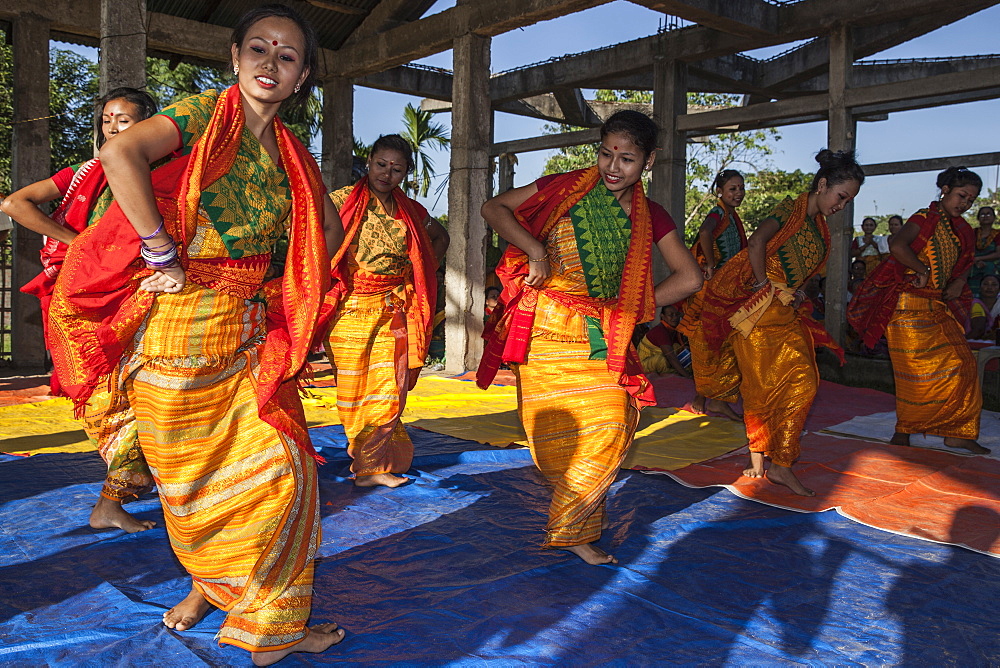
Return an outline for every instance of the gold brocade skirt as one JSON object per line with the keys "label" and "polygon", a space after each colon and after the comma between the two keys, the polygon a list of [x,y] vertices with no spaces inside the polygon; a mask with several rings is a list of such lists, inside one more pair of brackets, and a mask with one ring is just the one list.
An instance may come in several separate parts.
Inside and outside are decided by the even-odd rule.
{"label": "gold brocade skirt", "polygon": [[[726,340],[718,351],[712,349],[707,345],[699,316],[686,330],[691,356],[691,366],[697,393],[705,397],[733,403],[739,399],[741,377],[733,347],[731,338]],[[693,313],[701,313],[705,287],[689,299],[686,309],[693,309]]]}
{"label": "gold brocade skirt", "polygon": [[353,459],[351,470],[358,476],[386,473],[405,473],[411,466],[413,455],[413,445],[400,419],[405,404],[408,382],[408,341],[405,315],[401,301],[389,291],[375,294],[352,294],[345,299],[338,312],[327,340],[327,351],[336,372],[338,413],[348,440],[348,453]]}
{"label": "gold brocade skirt", "polygon": [[259,418],[255,388],[258,350],[263,340],[264,306],[190,283],[178,295],[159,294],[136,340],[134,353],[123,362],[120,375],[136,420],[139,441],[154,476],[163,505],[165,522],[172,548],[201,594],[228,614],[219,633],[219,641],[253,651],[282,649],[299,641],[306,635],[312,595],[313,560],[319,541],[318,487],[314,461],[293,441]]}
{"label": "gold brocade skirt", "polygon": [[[609,373],[605,360],[590,360],[590,346],[581,328],[582,318],[565,307],[540,298],[538,315],[525,364],[512,365],[517,379],[520,414],[535,463],[553,487],[544,547],[553,548],[591,543],[599,539],[605,512],[605,497],[632,442],[638,421],[639,411],[628,393]],[[560,323],[564,326],[561,334],[552,328]]]}
{"label": "gold brocade skirt", "polygon": [[978,439],[982,397],[975,362],[961,327],[944,302],[903,292],[886,330],[887,341],[895,379],[897,420],[896,431],[904,434],[927,433],[939,436]]}
{"label": "gold brocade skirt", "polygon": [[812,338],[802,327],[793,308],[775,300],[767,309],[747,338],[736,332],[730,337],[742,377],[741,392],[743,396],[745,423],[751,451],[767,453],[775,464],[788,467],[798,458],[800,450],[800,435],[818,389],[819,377]]}

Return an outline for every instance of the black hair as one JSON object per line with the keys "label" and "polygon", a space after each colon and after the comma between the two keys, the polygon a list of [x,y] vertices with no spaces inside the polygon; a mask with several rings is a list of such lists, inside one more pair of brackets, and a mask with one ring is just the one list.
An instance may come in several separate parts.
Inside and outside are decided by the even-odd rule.
{"label": "black hair", "polygon": [[902,216],[898,214],[893,214],[887,219],[887,223],[890,222],[894,219],[898,219],[902,225],[905,222]]}
{"label": "black hair", "polygon": [[977,212],[977,218],[986,210],[988,210],[994,214],[995,217],[996,213],[995,210],[993,206],[986,205],[979,208]]}
{"label": "black hair", "polygon": [[877,222],[873,217],[867,216],[869,217],[864,217],[862,221],[862,225],[869,220],[877,224]]}
{"label": "black hair", "polygon": [[242,48],[243,43],[250,28],[261,20],[269,18],[283,18],[293,21],[299,28],[303,35],[305,52],[302,56],[304,65],[309,71],[298,92],[288,98],[288,102],[293,105],[298,105],[307,100],[313,87],[317,82],[318,56],[318,39],[312,26],[303,19],[299,13],[290,7],[280,4],[265,4],[249,11],[242,16],[234,28],[231,41],[238,49]]}
{"label": "black hair", "polygon": [[147,119],[158,112],[158,106],[154,99],[146,92],[130,87],[118,87],[101,96],[95,103],[95,133],[97,147],[101,148],[106,141],[102,131],[104,106],[113,100],[123,99],[134,106],[137,111],[137,116],[134,120],[138,122]]}
{"label": "black hair", "polygon": [[369,156],[372,157],[378,152],[384,150],[396,151],[405,157],[407,168],[407,172],[411,171],[415,166],[413,155],[413,149],[410,143],[398,134],[381,135],[373,144],[369,152]]}
{"label": "black hair", "polygon": [[632,110],[621,110],[609,117],[600,128],[600,136],[602,140],[609,134],[624,134],[644,152],[644,160],[648,158],[657,147],[657,138],[659,130],[655,122],[648,116],[640,112]]}
{"label": "black hair", "polygon": [[738,177],[743,179],[742,175],[739,171],[731,169],[722,169],[716,176],[712,185],[712,190],[721,189],[730,179]]}
{"label": "black hair", "polygon": [[491,291],[496,291],[498,295],[502,293],[502,289],[496,286],[489,286],[485,288],[484,293],[487,297],[489,295]]}
{"label": "black hair", "polygon": [[835,152],[828,149],[823,149],[814,157],[820,166],[814,177],[811,189],[816,191],[820,179],[825,179],[828,186],[834,185],[850,181],[856,181],[859,186],[863,185],[865,178],[863,170],[856,160],[854,151],[839,151]]}
{"label": "black hair", "polygon": [[975,186],[978,190],[982,190],[982,178],[976,173],[963,166],[950,167],[937,175],[936,184],[939,189],[946,187],[950,189],[970,185]]}
{"label": "black hair", "polygon": [[981,278],[980,283],[981,285],[982,281],[988,278],[992,278],[998,280],[996,281],[1000,282],[1000,277],[996,274],[988,274],[984,276]]}

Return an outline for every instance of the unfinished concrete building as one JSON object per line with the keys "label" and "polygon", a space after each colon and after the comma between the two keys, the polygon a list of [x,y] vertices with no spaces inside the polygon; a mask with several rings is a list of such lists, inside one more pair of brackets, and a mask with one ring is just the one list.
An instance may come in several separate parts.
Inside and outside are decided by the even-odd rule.
{"label": "unfinished concrete building", "polygon": [[[352,150],[353,86],[366,86],[419,96],[451,107],[452,129],[448,215],[452,244],[448,254],[446,344],[447,370],[458,372],[476,367],[481,350],[485,227],[478,210],[493,186],[494,158],[500,157],[499,187],[511,185],[511,154],[594,141],[608,106],[585,101],[582,89],[600,88],[652,90],[652,114],[664,130],[650,194],[672,211],[683,211],[687,141],[699,135],[826,120],[830,148],[853,148],[857,121],[881,119],[892,112],[1000,97],[1000,56],[857,62],[996,4],[998,0],[798,0],[633,0],[639,4],[681,20],[685,25],[620,44],[497,73],[490,68],[490,38],[513,29],[604,4],[606,0],[460,0],[452,7],[425,17],[434,0],[289,0],[316,28],[320,38],[324,109],[322,166],[330,188],[350,182]],[[228,65],[229,31],[248,4],[234,0],[32,0],[7,0],[0,9],[0,20],[8,23],[14,51],[15,84],[14,95],[13,187],[50,176],[47,106],[49,38],[101,46],[101,91],[120,85],[143,86],[146,53],[205,64]],[[841,337],[853,212],[848,210],[830,219],[833,243],[829,267],[827,324],[836,337]],[[42,366],[45,355],[37,300],[14,293],[12,316],[14,365],[25,368]],[[491,135],[493,113],[513,113],[589,128],[578,132],[495,143]],[[866,166],[869,175],[928,170],[954,164],[983,165],[1000,163],[1000,152],[966,156],[928,156],[923,160]],[[19,227],[15,234],[14,287],[36,275],[39,237]],[[688,91],[740,94],[742,106],[708,111],[687,109]],[[455,63],[451,71],[412,65],[411,61],[451,49]],[[785,44],[793,47],[765,61],[746,56],[745,51]]]}

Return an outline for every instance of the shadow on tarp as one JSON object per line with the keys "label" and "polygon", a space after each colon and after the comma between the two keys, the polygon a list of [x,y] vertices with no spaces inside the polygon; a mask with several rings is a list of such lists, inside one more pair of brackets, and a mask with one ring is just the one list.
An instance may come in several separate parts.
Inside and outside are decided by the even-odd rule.
{"label": "shadow on tarp", "polygon": [[[414,482],[398,489],[355,489],[344,476],[343,432],[331,427],[313,431],[330,463],[319,468],[324,512],[313,622],[336,620],[349,632],[343,644],[321,655],[294,655],[288,665],[351,663],[554,665],[770,664],[774,663],[855,664],[996,665],[1000,660],[1000,636],[986,632],[1000,593],[1000,561],[962,550],[878,531],[829,513],[794,513],[707,490],[687,489],[662,477],[623,471],[608,494],[610,529],[600,543],[619,557],[619,567],[590,567],[569,554],[540,550],[550,495],[526,450],[497,450],[411,429],[416,448]],[[4,665],[249,665],[247,653],[212,642],[223,615],[214,611],[194,630],[178,634],[160,625],[162,611],[185,594],[188,581],[172,556],[162,527],[137,534],[80,531],[99,487],[83,455],[48,455],[0,464],[31,463],[0,487],[0,659]],[[145,498],[132,509],[158,518],[158,500]],[[78,481],[66,474],[80,468]]]}

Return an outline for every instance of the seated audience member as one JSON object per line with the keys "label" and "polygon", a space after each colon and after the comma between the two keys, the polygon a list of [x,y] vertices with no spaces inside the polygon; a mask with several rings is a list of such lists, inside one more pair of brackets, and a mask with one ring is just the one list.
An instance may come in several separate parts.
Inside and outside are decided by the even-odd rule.
{"label": "seated audience member", "polygon": [[501,292],[500,288],[493,286],[485,288],[485,298],[484,321],[492,314],[498,303]]}
{"label": "seated audience member", "polygon": [[998,317],[1000,317],[1000,300],[997,295],[1000,291],[1000,278],[992,274],[982,278],[980,284],[980,297],[973,300],[971,311],[971,329],[966,338],[977,340],[994,339],[996,335]]}
{"label": "seated audience member", "polygon": [[648,374],[655,373],[662,375],[673,373],[691,379],[690,354],[685,337],[675,330],[681,319],[681,313],[675,306],[669,305],[662,308],[660,323],[648,331],[639,344],[638,353],[644,372]]}
{"label": "seated audience member", "polygon": [[863,280],[867,275],[867,266],[863,261],[857,260],[852,262],[850,273],[850,282],[857,280]]}

